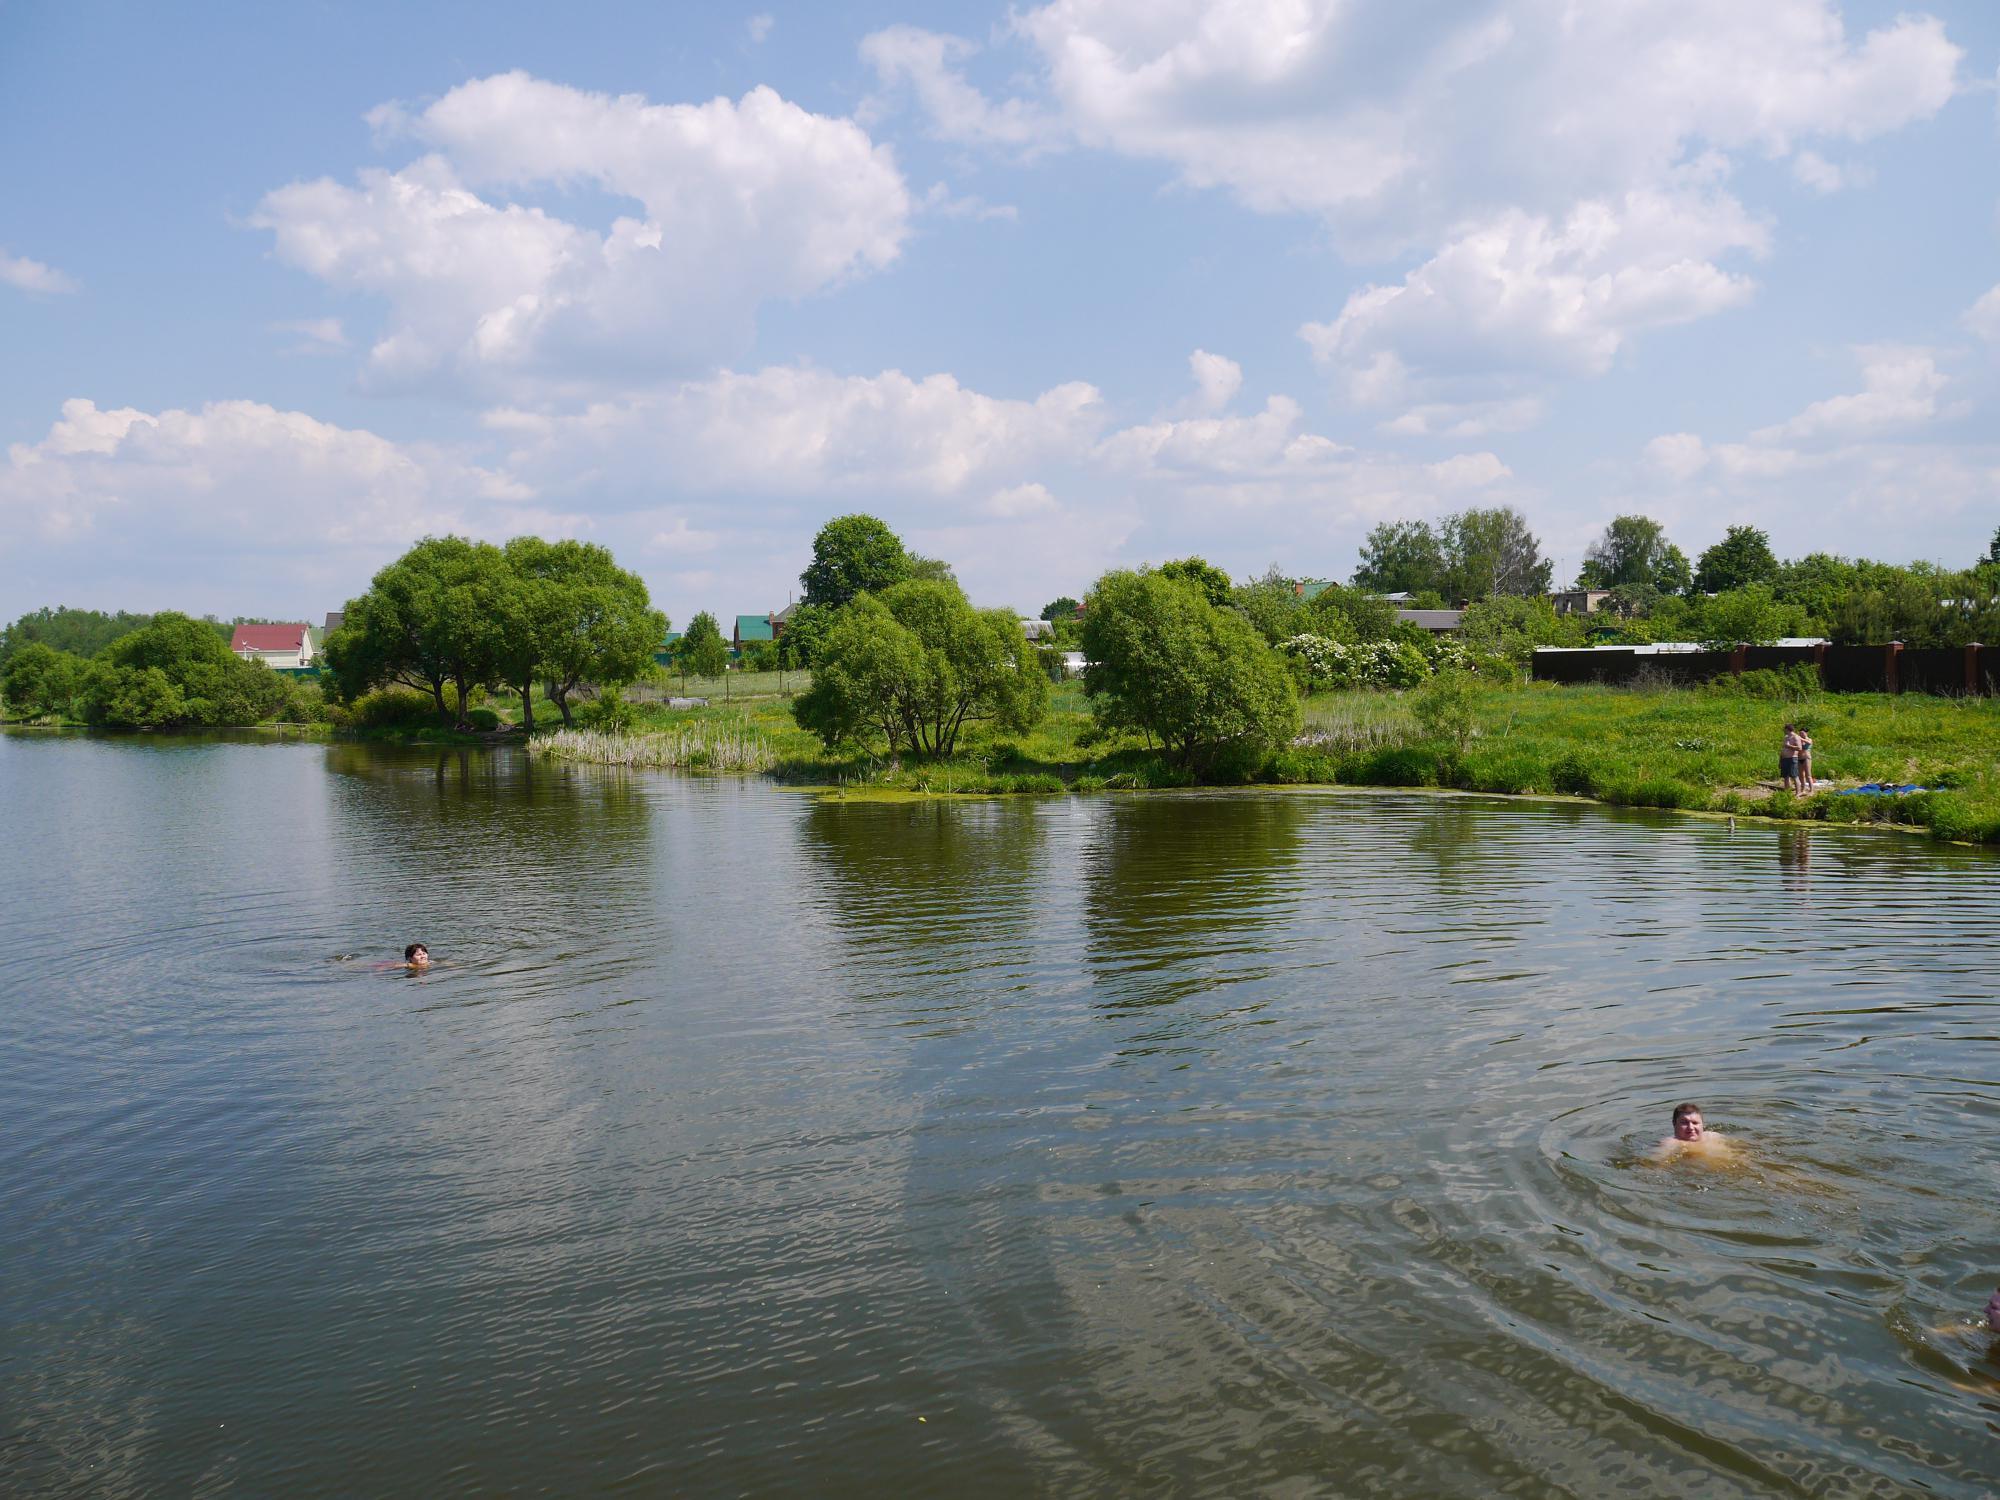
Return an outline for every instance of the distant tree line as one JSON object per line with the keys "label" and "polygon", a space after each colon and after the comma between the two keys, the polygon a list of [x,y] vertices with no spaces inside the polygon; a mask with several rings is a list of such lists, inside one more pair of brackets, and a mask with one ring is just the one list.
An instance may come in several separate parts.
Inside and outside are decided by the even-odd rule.
{"label": "distant tree line", "polygon": [[[145,616],[74,610],[44,610],[23,618],[34,627],[23,634],[10,625],[0,677],[0,694],[15,717],[66,719],[95,726],[150,729],[254,724],[273,720],[310,721],[324,716],[318,689],[235,655],[227,647],[227,627],[171,611]],[[87,655],[71,646],[89,646],[102,641]]]}

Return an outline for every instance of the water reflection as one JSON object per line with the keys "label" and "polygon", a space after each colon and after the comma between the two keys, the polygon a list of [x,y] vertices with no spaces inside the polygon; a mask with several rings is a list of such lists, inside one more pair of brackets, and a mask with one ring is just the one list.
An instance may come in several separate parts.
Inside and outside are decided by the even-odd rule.
{"label": "water reflection", "polygon": [[[2000,1403],[1991,1341],[1964,1328],[2000,1269],[1990,1140],[2000,1123],[2000,1013],[1980,932],[2000,914],[1991,858],[1873,834],[1795,833],[1633,812],[1415,797],[1266,794],[820,804],[755,783],[552,767],[508,753],[98,741],[21,748],[0,737],[13,851],[0,890],[22,933],[0,956],[0,1264],[0,1465],[15,1493],[798,1493],[1985,1494]],[[1719,1175],[1637,1165],[1683,1096],[1745,1142],[1753,1168]],[[417,935],[444,965],[414,981],[326,961],[333,952],[393,953]]]}

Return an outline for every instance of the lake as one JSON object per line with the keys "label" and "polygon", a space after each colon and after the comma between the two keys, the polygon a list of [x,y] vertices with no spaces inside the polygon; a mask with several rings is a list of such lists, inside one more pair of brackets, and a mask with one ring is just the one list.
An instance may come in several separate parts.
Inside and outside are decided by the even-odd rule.
{"label": "lake", "polygon": [[[12,1496],[679,1495],[1987,1495],[2000,1465],[2000,1358],[1967,1324],[2000,1279],[1995,857],[1890,834],[1753,826],[1577,805],[1331,792],[836,803],[753,782],[558,766],[502,752],[21,733],[0,737],[7,930],[0,975],[0,1489]],[[1646,1162],[1682,1098],[1749,1148],[1736,1171]],[[422,977],[377,968],[416,938],[441,962]]]}

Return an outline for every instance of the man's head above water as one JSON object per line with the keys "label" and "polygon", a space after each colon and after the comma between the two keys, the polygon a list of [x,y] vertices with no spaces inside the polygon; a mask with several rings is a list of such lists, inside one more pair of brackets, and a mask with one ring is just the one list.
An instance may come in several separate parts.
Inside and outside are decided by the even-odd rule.
{"label": "man's head above water", "polygon": [[1675,1108],[1672,1115],[1673,1135],[1679,1141],[1696,1141],[1703,1137],[1706,1127],[1700,1106],[1692,1103],[1682,1103]]}

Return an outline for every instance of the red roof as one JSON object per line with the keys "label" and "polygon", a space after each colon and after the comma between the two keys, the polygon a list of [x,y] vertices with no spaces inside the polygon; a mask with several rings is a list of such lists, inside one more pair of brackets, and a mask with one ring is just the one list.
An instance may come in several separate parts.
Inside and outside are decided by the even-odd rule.
{"label": "red roof", "polygon": [[304,624],[250,624],[234,626],[229,648],[235,652],[250,650],[261,652],[296,652],[302,650],[309,628]]}

